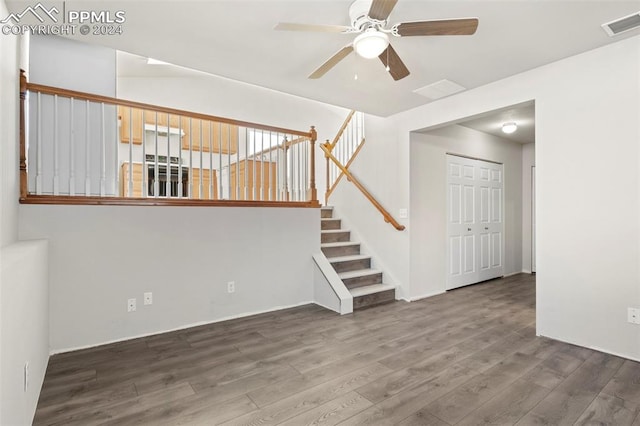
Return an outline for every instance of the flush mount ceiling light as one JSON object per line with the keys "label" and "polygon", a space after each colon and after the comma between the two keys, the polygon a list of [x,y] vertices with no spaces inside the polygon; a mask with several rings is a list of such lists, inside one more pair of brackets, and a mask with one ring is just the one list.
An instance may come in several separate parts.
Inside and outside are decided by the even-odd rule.
{"label": "flush mount ceiling light", "polygon": [[388,35],[374,28],[370,28],[355,38],[353,46],[357,54],[365,58],[369,59],[377,57],[386,49],[389,44]]}
{"label": "flush mount ceiling light", "polygon": [[517,124],[514,122],[507,122],[509,123],[504,123],[502,126],[502,130],[505,134],[509,134],[514,133],[517,129]]}

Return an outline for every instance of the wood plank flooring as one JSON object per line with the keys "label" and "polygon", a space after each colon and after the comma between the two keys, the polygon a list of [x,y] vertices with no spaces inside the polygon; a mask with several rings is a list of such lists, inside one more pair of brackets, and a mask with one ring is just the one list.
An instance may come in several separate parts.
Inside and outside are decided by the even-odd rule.
{"label": "wood plank flooring", "polygon": [[51,357],[34,423],[38,425],[382,425],[627,425],[640,426],[640,363],[535,336],[535,276],[518,275],[456,290],[414,303],[397,302],[370,308],[343,317],[317,306],[311,305],[204,326]]}

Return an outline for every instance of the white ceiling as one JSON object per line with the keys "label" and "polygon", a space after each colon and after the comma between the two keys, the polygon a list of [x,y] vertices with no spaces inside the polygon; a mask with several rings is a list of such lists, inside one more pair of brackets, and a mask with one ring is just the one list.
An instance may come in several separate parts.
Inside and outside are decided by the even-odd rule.
{"label": "white ceiling", "polygon": [[[458,123],[459,125],[506,139],[523,144],[535,142],[535,107],[533,101],[528,103],[486,113]],[[515,122],[518,126],[516,132],[509,134],[505,134],[502,130],[502,125],[508,122]]]}
{"label": "white ceiling", "polygon": [[[428,98],[412,93],[417,89],[443,79],[451,80],[469,89],[640,33],[639,28],[610,39],[601,28],[601,24],[640,10],[640,1],[515,0],[507,1],[475,0],[462,1],[400,0],[389,18],[390,24],[407,21],[478,16],[480,23],[475,36],[417,37],[393,38],[392,44],[411,72],[411,76],[396,82],[388,75],[378,59],[366,60],[352,54],[319,80],[310,80],[306,77],[327,59],[353,39],[355,35],[276,31],[272,28],[279,22],[349,25],[349,0],[313,0],[115,1],[79,1],[66,0],[66,9],[125,10],[126,18],[121,36],[83,36],[77,33],[74,38],[165,61],[229,78],[332,104],[383,116],[387,116],[429,102]],[[32,1],[9,2],[9,10],[19,12]],[[138,66],[121,72],[133,74],[141,72]]]}

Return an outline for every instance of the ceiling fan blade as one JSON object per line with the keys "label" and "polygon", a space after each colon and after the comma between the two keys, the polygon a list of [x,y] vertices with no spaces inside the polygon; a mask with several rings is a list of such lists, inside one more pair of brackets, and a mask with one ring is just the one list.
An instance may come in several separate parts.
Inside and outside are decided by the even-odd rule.
{"label": "ceiling fan blade", "polygon": [[382,21],[386,20],[395,6],[398,0],[373,0],[373,1],[368,14],[370,18]]}
{"label": "ceiling fan blade", "polygon": [[278,23],[274,28],[275,30],[284,31],[312,31],[316,32],[339,33],[345,33],[352,29],[351,27],[345,26],[332,25],[310,24],[288,23]]}
{"label": "ceiling fan blade", "polygon": [[321,77],[325,74],[347,56],[354,50],[351,44],[344,47],[324,63],[311,74],[308,78],[311,79],[317,79]]}
{"label": "ceiling fan blade", "polygon": [[462,19],[436,20],[417,22],[407,22],[398,24],[394,26],[400,36],[428,36],[451,35],[471,35],[475,33],[478,25],[478,18],[464,18]]}
{"label": "ceiling fan blade", "polygon": [[378,56],[384,65],[389,67],[389,72],[393,79],[397,81],[408,76],[410,73],[405,65],[391,45],[390,43],[386,50]]}

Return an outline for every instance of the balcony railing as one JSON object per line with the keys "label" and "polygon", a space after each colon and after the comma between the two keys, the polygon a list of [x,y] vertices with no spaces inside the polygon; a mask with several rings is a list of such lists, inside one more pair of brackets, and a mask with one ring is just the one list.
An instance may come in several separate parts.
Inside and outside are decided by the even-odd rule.
{"label": "balcony railing", "polygon": [[314,163],[316,132],[313,125],[309,131],[295,130],[213,116],[29,83],[23,74],[21,78],[21,130],[20,139],[21,203],[38,203],[180,205],[240,205],[318,207]]}

